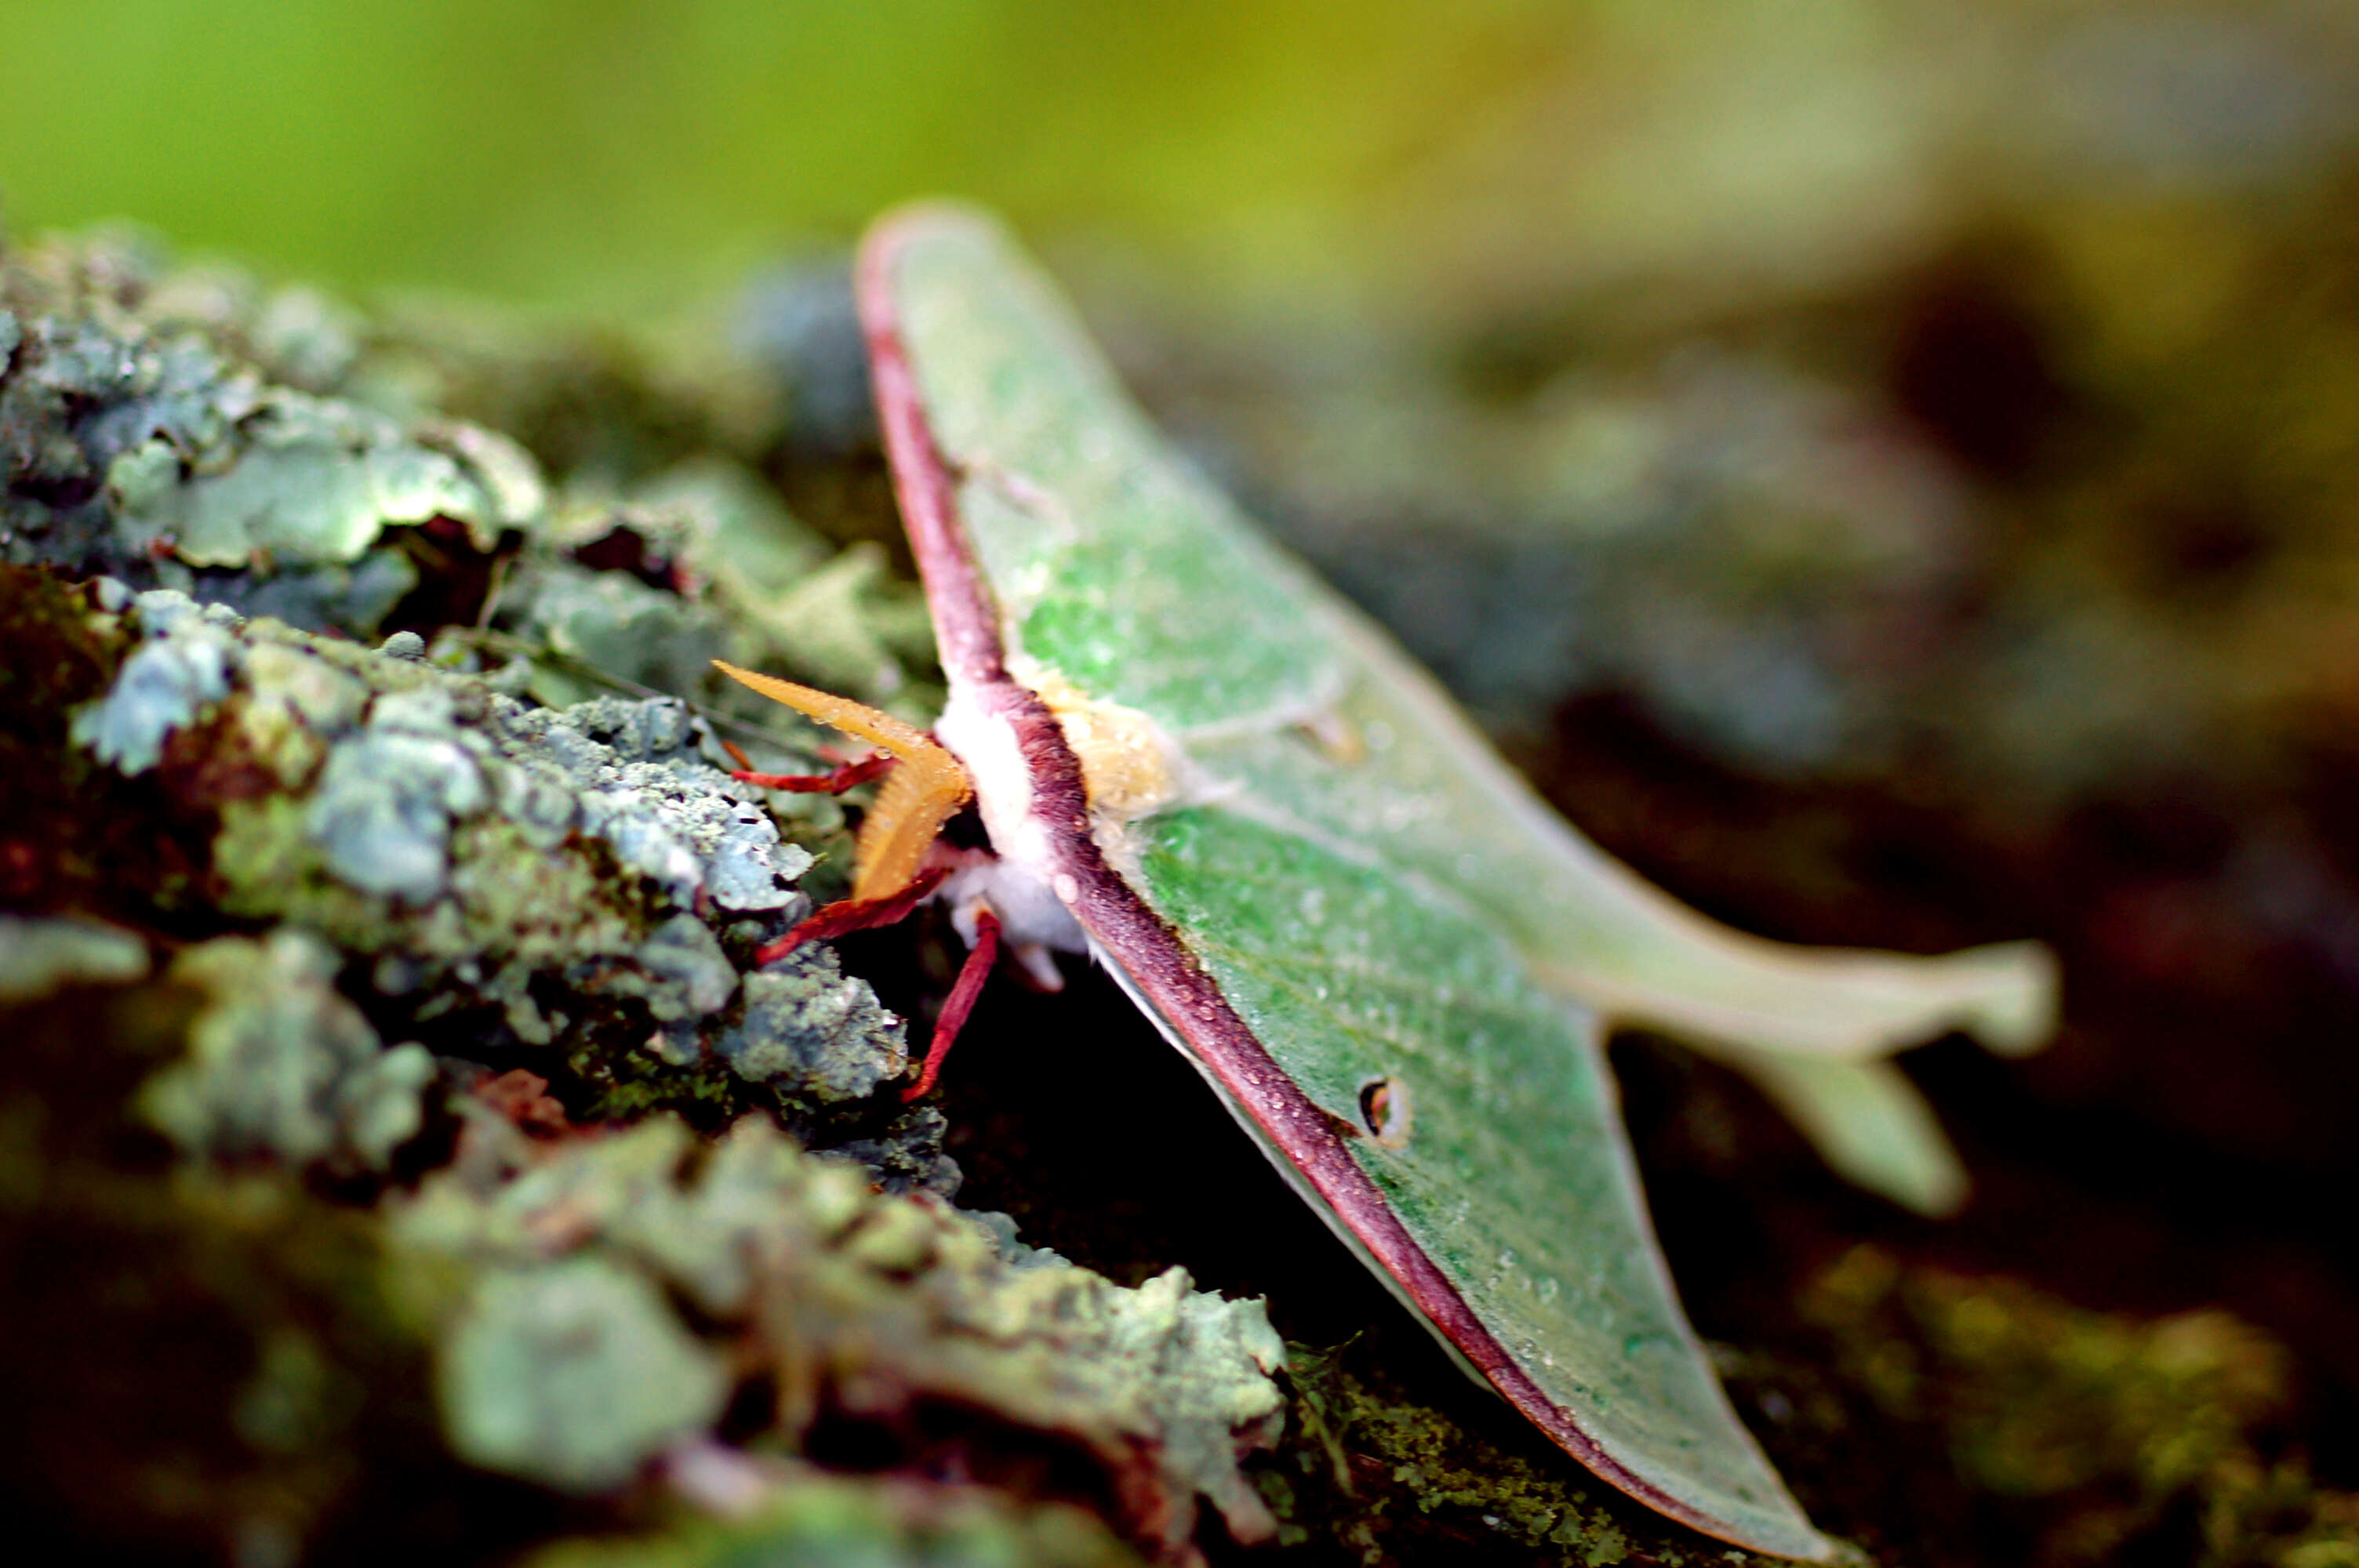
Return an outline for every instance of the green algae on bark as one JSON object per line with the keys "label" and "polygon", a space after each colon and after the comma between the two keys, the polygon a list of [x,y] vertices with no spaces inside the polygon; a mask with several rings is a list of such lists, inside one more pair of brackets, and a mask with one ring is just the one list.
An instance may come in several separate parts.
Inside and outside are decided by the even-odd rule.
{"label": "green algae on bark", "polygon": [[1471,1562],[1549,1563],[1566,1568],[1600,1568],[1626,1562],[1697,1568],[1782,1562],[1672,1530],[1614,1489],[1557,1461],[1545,1446],[1505,1422],[1474,1428],[1403,1390],[1364,1345],[1356,1342],[1329,1350],[1289,1345],[1288,1368],[1294,1419],[1277,1461],[1256,1472],[1256,1480],[1280,1519],[1281,1539],[1297,1545],[1331,1540],[1360,1563]]}
{"label": "green algae on bark", "polygon": [[1941,1561],[1972,1561],[1974,1548],[2058,1566],[2124,1561],[2185,1543],[2206,1568],[2263,1563],[2317,1568],[2359,1560],[2359,1497],[2317,1484],[2299,1450],[2288,1450],[2272,1432],[2294,1398],[2288,1353],[2268,1336],[2221,1309],[2199,1309],[2148,1320],[2079,1308],[2017,1281],[1906,1264],[1880,1248],[1857,1246],[1812,1281],[1799,1303],[1805,1319],[1828,1338],[1838,1401],[1863,1407],[1848,1416],[1810,1394],[1787,1401],[1838,1447],[1828,1465],[1833,1484],[1857,1465],[1843,1455],[1865,1440],[1909,1453],[1921,1444],[1945,1463],[1963,1495],[1941,1504],[1919,1498],[1925,1518],[1951,1512],[1943,1540],[1921,1543]]}

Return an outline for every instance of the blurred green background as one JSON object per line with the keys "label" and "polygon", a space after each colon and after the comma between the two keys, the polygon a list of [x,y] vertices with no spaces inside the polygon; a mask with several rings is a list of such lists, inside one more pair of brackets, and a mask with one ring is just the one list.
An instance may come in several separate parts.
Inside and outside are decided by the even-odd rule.
{"label": "blurred green background", "polygon": [[179,242],[351,287],[419,283],[575,308],[623,310],[815,236],[845,236],[884,205],[919,193],[960,192],[1005,208],[1032,232],[1098,234],[1146,248],[1215,297],[1477,312],[1573,284],[1710,277],[1811,281],[1870,265],[1940,227],[1961,187],[1990,176],[1976,150],[2057,117],[2050,44],[2090,23],[2089,6],[1819,0],[1226,0],[1174,6],[973,0],[12,0],[0,10],[0,189],[13,232],[130,216]]}
{"label": "blurred green background", "polygon": [[1364,0],[1145,6],[970,0],[11,0],[0,17],[9,86],[0,99],[0,149],[12,228],[22,230],[131,215],[190,246],[227,248],[284,270],[354,285],[419,281],[529,300],[611,302],[655,280],[718,270],[810,233],[845,235],[882,206],[913,194],[955,190],[1004,205],[1028,222],[1132,228],[1245,277],[1315,263],[1349,207],[1375,194],[1388,170],[1447,129],[1498,75],[1525,69],[1509,47],[1550,29],[1544,8],[1516,4],[1443,8]]}

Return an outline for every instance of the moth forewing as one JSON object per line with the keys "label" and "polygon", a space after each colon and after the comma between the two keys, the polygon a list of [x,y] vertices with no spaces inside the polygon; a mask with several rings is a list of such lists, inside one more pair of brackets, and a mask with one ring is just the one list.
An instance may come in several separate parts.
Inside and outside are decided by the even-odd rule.
{"label": "moth forewing", "polygon": [[[1048,284],[989,219],[937,206],[889,216],[864,243],[857,288],[897,489],[929,599],[953,698],[938,732],[973,773],[994,845],[1071,914],[1123,985],[1323,1217],[1475,1372],[1595,1473],[1670,1516],[1733,1542],[1801,1559],[1831,1554],[1731,1409],[1679,1304],[1647,1217],[1587,998],[1678,1024],[1690,992],[1789,1022],[1859,1002],[1847,970],[1723,931],[1654,892],[1548,814],[1413,664],[1162,445]],[[1147,791],[1109,833],[1111,789],[1084,765],[1104,715],[1135,714],[1181,787]],[[1868,1019],[1878,1040],[1958,1022],[1956,999],[1903,986],[1897,1009]],[[1909,967],[1875,968],[1870,992]]]}

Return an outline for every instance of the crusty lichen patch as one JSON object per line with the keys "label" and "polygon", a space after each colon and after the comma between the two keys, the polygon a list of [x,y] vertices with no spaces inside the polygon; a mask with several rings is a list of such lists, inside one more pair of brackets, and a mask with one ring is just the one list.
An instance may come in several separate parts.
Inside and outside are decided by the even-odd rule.
{"label": "crusty lichen patch", "polygon": [[745,979],[721,939],[723,920],[741,946],[770,937],[809,907],[792,883],[812,863],[745,791],[702,756],[703,733],[681,704],[600,699],[561,710],[527,708],[479,679],[427,665],[393,646],[375,654],[154,590],[132,600],[121,619],[139,641],[111,688],[75,716],[74,740],[125,775],[147,772],[178,736],[234,754],[247,765],[247,784],[222,802],[212,864],[225,913],[291,922],[369,961],[375,990],[390,1000],[410,998],[421,1023],[463,1008],[493,1008],[515,1042],[542,1045],[625,1015],[644,1019],[642,1039],[659,1059],[685,1068],[709,1054],[745,1078],[827,1104],[867,1098],[906,1068],[900,1024],[821,951]]}
{"label": "crusty lichen patch", "polygon": [[451,531],[478,553],[493,550],[506,531],[533,525],[547,509],[547,489],[535,460],[505,436],[427,413],[397,415],[351,397],[324,395],[359,356],[349,325],[304,289],[245,301],[171,276],[152,250],[103,242],[85,248],[55,242],[14,257],[0,276],[0,559],[125,576],[139,584],[207,589],[204,596],[367,634],[421,579],[417,560],[388,532],[430,524]]}
{"label": "crusty lichen patch", "polygon": [[675,1317],[649,1277],[595,1256],[581,1255],[527,1268],[487,1268],[475,1278],[440,1346],[439,1387],[450,1440],[459,1456],[485,1467],[561,1487],[592,1492],[626,1483],[647,1458],[705,1430],[722,1411],[730,1382],[721,1354],[704,1345]]}
{"label": "crusty lichen patch", "polygon": [[145,979],[150,967],[147,945],[135,934],[95,920],[70,918],[38,918],[0,913],[0,1005],[36,1000],[73,984],[123,983]]}

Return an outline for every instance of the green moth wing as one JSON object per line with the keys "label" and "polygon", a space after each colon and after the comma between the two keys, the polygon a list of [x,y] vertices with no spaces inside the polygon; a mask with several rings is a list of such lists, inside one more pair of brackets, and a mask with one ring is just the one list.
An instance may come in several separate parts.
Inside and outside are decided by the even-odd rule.
{"label": "green moth wing", "polygon": [[957,208],[922,207],[887,217],[863,245],[858,289],[887,445],[952,694],[938,732],[970,769],[995,849],[1053,894],[1110,969],[1327,1221],[1473,1370],[1600,1476],[1706,1533],[1776,1554],[1818,1560],[1831,1553],[1735,1416],[1683,1314],[1651,1232],[1600,1044],[1607,1018],[1659,1024],[1758,1067],[1805,1126],[1821,1119],[1853,1168],[1934,1203],[1943,1195],[1939,1131],[1876,1054],[1960,1025],[2020,1049],[2044,1031],[2050,983],[2040,956],[2021,946],[1930,959],[1799,953],[1717,927],[1647,886],[1562,824],[1497,759],[1424,672],[1167,449],[1049,286],[992,221]]}

